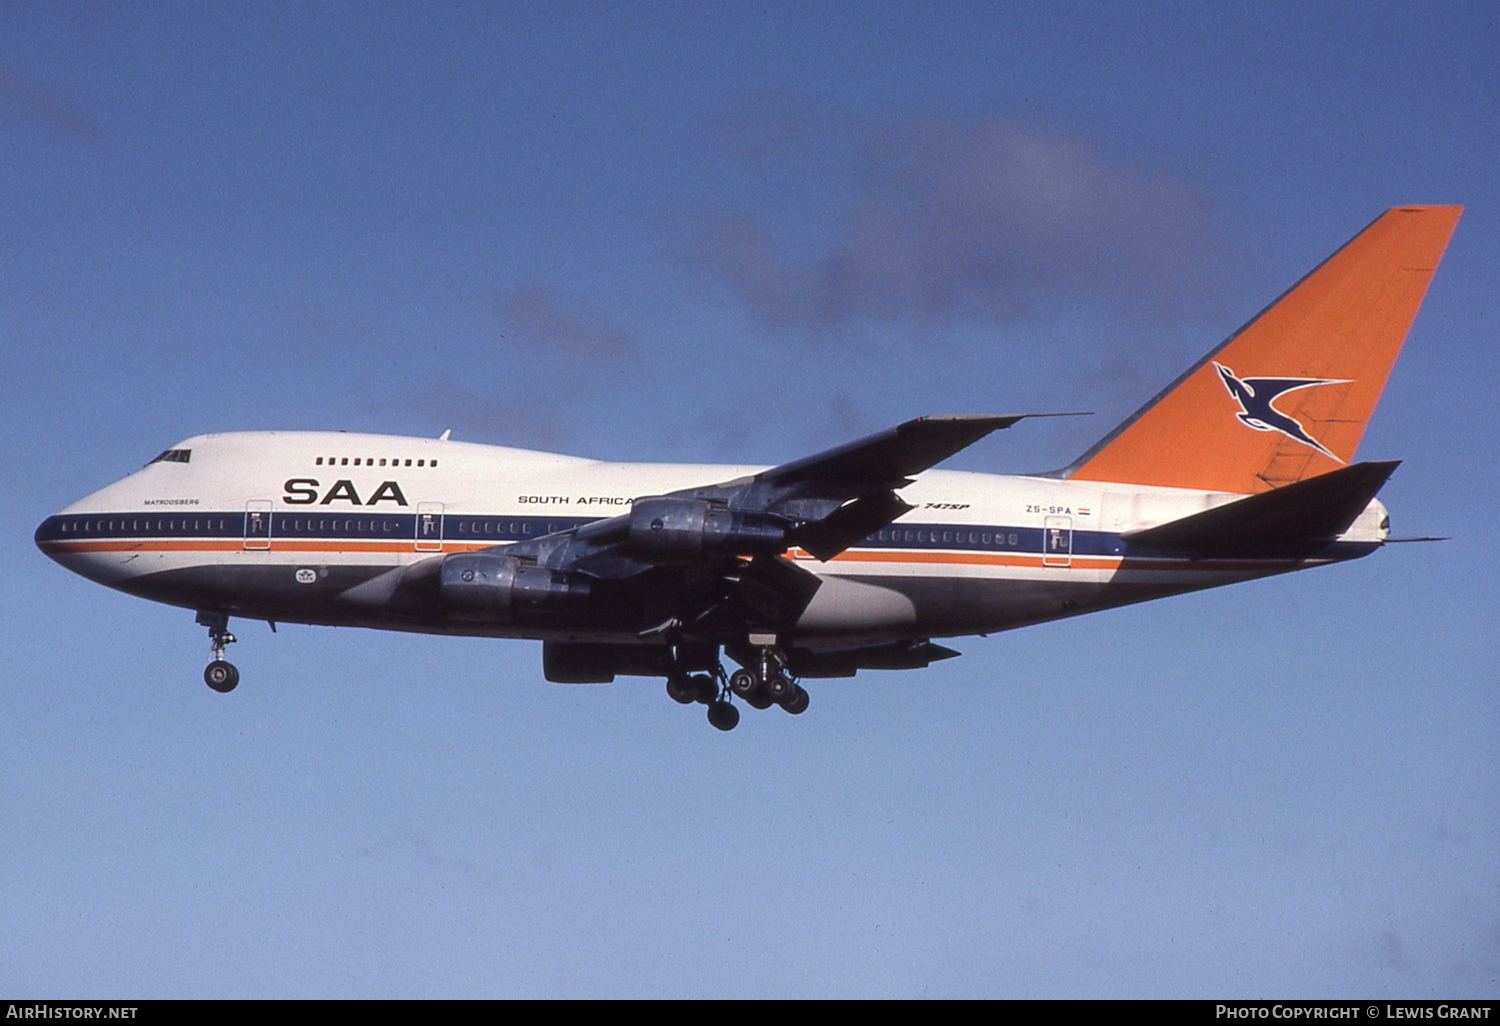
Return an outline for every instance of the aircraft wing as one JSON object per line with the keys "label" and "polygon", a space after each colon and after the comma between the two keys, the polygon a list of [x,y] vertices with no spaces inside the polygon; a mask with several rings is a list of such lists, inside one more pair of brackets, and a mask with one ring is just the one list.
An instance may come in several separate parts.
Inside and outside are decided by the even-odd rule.
{"label": "aircraft wing", "polygon": [[419,618],[435,610],[439,595],[458,596],[472,586],[481,613],[483,587],[507,596],[506,601],[595,603],[620,612],[622,628],[646,635],[719,628],[784,630],[795,624],[823,582],[783,554],[797,546],[826,561],[913,508],[895,493],[918,474],[995,430],[1009,427],[1025,415],[921,417],[871,436],[743,478],[662,495],[637,497],[628,513],[539,538],[470,553],[456,554],[395,570],[344,593],[346,603],[389,611],[408,609]]}
{"label": "aircraft wing", "polygon": [[956,415],[920,417],[859,440],[777,466],[756,476],[757,481],[786,485],[801,481],[888,483],[910,478],[944,460],[996,430],[1008,428],[1027,415]]}
{"label": "aircraft wing", "polygon": [[1007,428],[1028,415],[949,415],[917,418],[859,440],[777,466],[749,478],[673,494],[726,504],[729,509],[775,516],[787,523],[787,544],[799,546],[825,562],[913,508],[901,500],[895,491],[911,483],[915,476],[996,430]]}

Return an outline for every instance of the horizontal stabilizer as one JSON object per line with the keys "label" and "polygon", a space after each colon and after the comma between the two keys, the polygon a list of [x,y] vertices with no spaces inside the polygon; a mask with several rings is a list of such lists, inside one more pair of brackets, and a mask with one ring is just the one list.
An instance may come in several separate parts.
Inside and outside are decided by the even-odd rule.
{"label": "horizontal stabilizer", "polygon": [[1131,551],[1156,550],[1191,553],[1194,557],[1274,557],[1299,555],[1331,541],[1347,529],[1372,500],[1396,468],[1400,461],[1361,463],[1245,498],[1156,527],[1126,533],[1123,537]]}
{"label": "horizontal stabilizer", "polygon": [[1027,415],[949,415],[917,418],[863,439],[778,466],[756,476],[758,481],[785,484],[806,480],[884,483],[911,477],[946,459],[994,431],[1009,427]]}

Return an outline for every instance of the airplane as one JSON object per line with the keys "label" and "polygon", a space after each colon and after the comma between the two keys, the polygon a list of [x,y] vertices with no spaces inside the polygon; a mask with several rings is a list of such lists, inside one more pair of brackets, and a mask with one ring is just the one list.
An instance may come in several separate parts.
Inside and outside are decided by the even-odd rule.
{"label": "airplane", "polygon": [[126,593],[192,610],[211,641],[204,681],[219,693],[235,689],[240,671],[224,659],[231,618],[541,641],[544,678],[557,683],[609,683],[617,676],[665,677],[668,694],[680,704],[702,703],[714,728],[734,729],[743,704],[801,714],[810,702],[802,682],[878,669],[917,669],[960,654],[938,640],[988,634],[1146,600],[1364,557],[1392,540],[1387,512],[1376,496],[1398,463],[1352,461],[1357,447],[1461,212],[1457,204],[1392,207],[1068,466],[1045,473],[1006,475],[929,469],[983,437],[1028,415],[925,416],[827,451],[770,467],[618,463],[458,441],[337,432],[206,433],[175,444],[139,470],[48,517],[34,533],[40,551],[73,572]]}

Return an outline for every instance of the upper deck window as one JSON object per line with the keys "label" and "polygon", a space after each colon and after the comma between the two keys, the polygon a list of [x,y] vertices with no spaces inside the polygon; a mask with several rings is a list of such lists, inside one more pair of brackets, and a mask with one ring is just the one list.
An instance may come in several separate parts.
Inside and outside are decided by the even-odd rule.
{"label": "upper deck window", "polygon": [[188,463],[190,460],[192,450],[186,449],[170,449],[162,452],[148,463],[165,462]]}

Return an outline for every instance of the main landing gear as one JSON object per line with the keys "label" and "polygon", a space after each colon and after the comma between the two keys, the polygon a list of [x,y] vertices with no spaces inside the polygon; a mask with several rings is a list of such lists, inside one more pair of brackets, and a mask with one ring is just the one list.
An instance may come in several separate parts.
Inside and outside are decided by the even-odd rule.
{"label": "main landing gear", "polygon": [[707,717],[711,725],[720,730],[731,730],[739,723],[740,713],[729,701],[729,690],[724,681],[724,672],[721,666],[715,668],[713,673],[688,674],[678,670],[668,677],[666,688],[669,696],[681,704],[700,703],[707,706]]}
{"label": "main landing gear", "polygon": [[786,670],[787,660],[781,648],[774,645],[760,646],[759,666],[737,670],[729,679],[729,688],[754,708],[764,709],[775,703],[792,715],[803,713],[809,705],[809,695]]}
{"label": "main landing gear", "polygon": [[681,670],[668,677],[666,688],[669,696],[681,704],[701,703],[707,706],[707,717],[711,725],[722,731],[732,730],[739,723],[740,713],[731,698],[738,696],[754,709],[766,709],[775,703],[792,715],[803,713],[809,706],[809,695],[786,670],[786,656],[775,644],[760,647],[759,664],[727,675],[721,665],[712,674],[704,673],[690,675]]}
{"label": "main landing gear", "polygon": [[240,676],[238,668],[223,659],[225,647],[237,640],[227,629],[228,619],[227,614],[199,611],[196,618],[197,623],[208,628],[210,643],[210,661],[204,671],[204,682],[216,692],[227,693],[233,690],[239,682]]}

